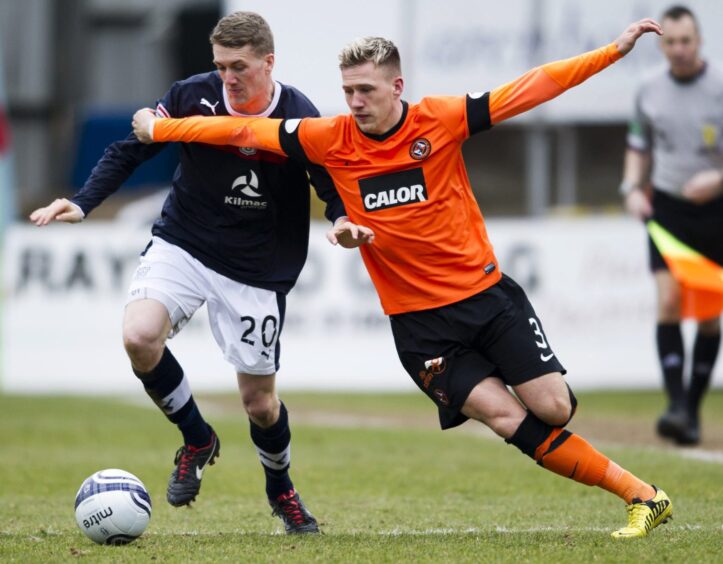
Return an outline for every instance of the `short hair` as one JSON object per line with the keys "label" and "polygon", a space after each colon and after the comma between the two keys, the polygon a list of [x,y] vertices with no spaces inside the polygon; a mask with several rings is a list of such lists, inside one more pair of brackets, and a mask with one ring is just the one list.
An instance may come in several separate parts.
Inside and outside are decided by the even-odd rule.
{"label": "short hair", "polygon": [[340,69],[344,69],[360,65],[371,61],[377,67],[385,66],[389,68],[397,74],[401,74],[401,62],[399,52],[397,48],[392,41],[379,37],[366,37],[356,39],[344,47],[339,55]]}
{"label": "short hair", "polygon": [[212,31],[209,38],[211,44],[231,48],[242,48],[249,44],[256,56],[263,56],[270,53],[274,53],[274,44],[273,35],[269,26],[265,19],[255,12],[237,11],[220,19]]}
{"label": "short hair", "polygon": [[687,16],[691,18],[695,26],[696,30],[698,30],[698,24],[697,19],[691,10],[685,6],[681,5],[673,5],[664,11],[661,18],[661,22],[666,19],[670,19],[674,21],[677,21]]}

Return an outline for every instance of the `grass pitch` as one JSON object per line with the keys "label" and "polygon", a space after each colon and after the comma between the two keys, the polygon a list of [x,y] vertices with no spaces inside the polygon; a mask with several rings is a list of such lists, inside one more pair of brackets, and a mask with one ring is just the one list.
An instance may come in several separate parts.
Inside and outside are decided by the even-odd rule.
{"label": "grass pitch", "polygon": [[[704,412],[704,444],[695,449],[676,449],[658,440],[653,433],[654,420],[664,404],[659,393],[580,393],[580,409],[571,426],[624,467],[667,490],[674,503],[674,519],[642,540],[623,542],[610,540],[609,533],[626,522],[623,502],[612,495],[550,474],[473,422],[444,433],[437,429],[435,408],[420,394],[353,395],[333,394],[284,394],[292,422],[292,477],[309,508],[317,517],[325,534],[313,537],[283,536],[280,521],[271,517],[263,495],[263,474],[250,440],[239,400],[234,396],[206,396],[199,399],[200,406],[221,437],[221,458],[206,472],[201,493],[193,508],[174,509],[165,502],[165,489],[180,435],[143,396],[134,401],[94,398],[0,396],[0,428],[3,432],[2,477],[0,484],[0,562],[106,561],[111,562],[278,562],[282,561],[367,562],[722,562],[723,538],[723,392],[709,395]],[[135,544],[119,547],[96,546],[76,528],[72,501],[81,482],[94,471],[109,467],[121,468],[137,474],[148,487],[154,503],[152,520],[145,534]]]}

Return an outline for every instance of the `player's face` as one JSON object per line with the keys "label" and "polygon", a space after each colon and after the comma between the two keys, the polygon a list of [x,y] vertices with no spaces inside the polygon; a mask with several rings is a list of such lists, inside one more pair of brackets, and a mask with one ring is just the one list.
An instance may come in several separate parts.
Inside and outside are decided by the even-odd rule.
{"label": "player's face", "polygon": [[233,109],[243,114],[255,114],[263,112],[268,106],[273,95],[273,81],[271,77],[275,56],[271,53],[263,56],[256,55],[249,44],[241,48],[231,48],[213,44],[213,61],[223,82],[230,103]]}
{"label": "player's face", "polygon": [[701,41],[694,20],[688,16],[684,16],[677,20],[669,19],[663,20],[662,25],[664,34],[661,39],[661,47],[670,65],[671,70],[674,75],[683,77],[691,75],[698,71],[699,65],[699,49]]}
{"label": "player's face", "polygon": [[347,68],[342,70],[342,85],[347,104],[358,126],[364,133],[375,134],[384,134],[394,126],[400,118],[402,110],[400,99],[403,88],[403,79],[399,76],[395,76],[391,69],[387,67],[377,67],[371,61],[360,65]]}

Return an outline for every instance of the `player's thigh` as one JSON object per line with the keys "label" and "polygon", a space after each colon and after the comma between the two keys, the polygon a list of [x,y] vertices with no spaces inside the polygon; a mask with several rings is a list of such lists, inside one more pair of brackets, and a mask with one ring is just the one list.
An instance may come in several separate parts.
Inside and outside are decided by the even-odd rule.
{"label": "player's thigh", "polygon": [[526,410],[508,389],[499,377],[490,376],[478,383],[471,391],[461,410],[462,414],[469,418],[482,422],[488,426],[499,435],[505,438],[511,437],[527,414]]}
{"label": "player's thigh", "polygon": [[276,292],[246,285],[229,279],[217,273],[213,273],[209,276],[211,289],[207,301],[209,320],[212,333],[226,360],[233,365],[237,373],[259,376],[273,375],[278,371],[280,363],[280,344],[279,339],[283,324],[285,309],[285,296]]}
{"label": "player's thigh", "polygon": [[129,302],[125,309],[123,319],[123,335],[125,343],[138,343],[158,341],[164,341],[171,329],[171,323],[167,308],[159,301],[152,299],[143,299]]}
{"label": "player's thigh", "polygon": [[[131,306],[134,313],[137,309],[136,302],[154,302],[162,305],[169,320],[170,328],[162,337],[173,337],[188,322],[195,312],[205,301],[208,290],[205,279],[207,268],[182,249],[154,236],[152,241],[141,256],[131,281],[126,302],[126,310]],[[134,321],[142,322],[134,314]]]}
{"label": "player's thigh", "polygon": [[558,426],[566,424],[571,417],[573,408],[569,389],[562,375],[558,372],[543,375],[513,387],[514,392],[527,408],[539,418],[548,424]]}

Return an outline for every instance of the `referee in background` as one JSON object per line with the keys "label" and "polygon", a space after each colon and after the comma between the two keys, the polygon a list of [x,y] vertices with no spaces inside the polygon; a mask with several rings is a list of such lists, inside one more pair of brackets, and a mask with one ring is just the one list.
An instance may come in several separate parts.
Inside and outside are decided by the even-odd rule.
{"label": "referee in background", "polygon": [[[645,81],[637,92],[635,115],[630,125],[621,189],[628,212],[642,220],[653,219],[684,243],[719,264],[723,264],[723,96],[723,70],[704,60],[700,54],[701,37],[699,25],[693,13],[684,6],[672,6],[664,12],[661,23],[664,33],[661,39],[662,50],[668,62],[668,68]],[[657,433],[680,444],[696,444],[700,441],[699,412],[701,401],[708,387],[720,344],[720,317],[698,321],[689,384],[684,383],[684,348],[681,330],[681,289],[654,244],[650,239],[650,267],[654,275],[657,292],[657,349],[670,406],[657,422]]]}

